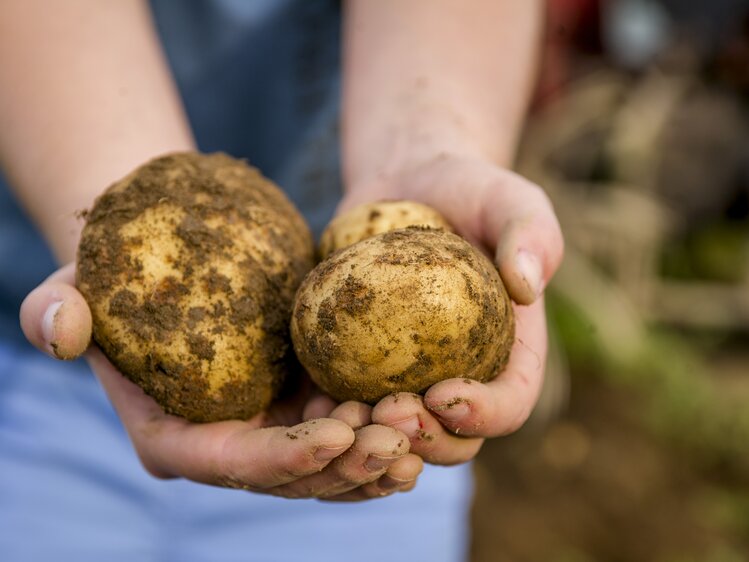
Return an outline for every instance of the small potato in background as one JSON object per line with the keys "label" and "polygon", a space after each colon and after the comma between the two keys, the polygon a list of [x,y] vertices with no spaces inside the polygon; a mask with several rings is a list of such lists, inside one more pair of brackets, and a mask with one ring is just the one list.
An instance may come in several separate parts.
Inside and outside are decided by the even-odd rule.
{"label": "small potato in background", "polygon": [[398,201],[381,201],[360,205],[334,218],[322,234],[319,247],[319,253],[322,261],[335,251],[346,247],[354,243],[379,234],[411,226],[421,226],[452,231],[451,227],[441,214],[429,206],[412,201],[396,200]]}

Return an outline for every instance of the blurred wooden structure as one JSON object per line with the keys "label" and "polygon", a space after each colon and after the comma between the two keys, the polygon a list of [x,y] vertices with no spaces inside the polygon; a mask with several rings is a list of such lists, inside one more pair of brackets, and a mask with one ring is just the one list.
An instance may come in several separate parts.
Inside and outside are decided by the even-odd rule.
{"label": "blurred wooden structure", "polygon": [[[596,72],[571,85],[567,92],[537,114],[528,128],[517,166],[520,172],[545,188],[553,201],[565,234],[568,259],[559,276],[561,293],[570,293],[577,302],[588,299],[586,284],[611,281],[607,295],[622,292],[636,316],[645,322],[700,328],[749,329],[749,256],[735,267],[743,269],[742,282],[731,283],[669,279],[661,274],[660,260],[664,243],[699,217],[701,210],[721,204],[731,180],[725,175],[745,158],[746,128],[743,108],[701,87],[696,75],[683,60],[676,70],[655,69],[639,79],[610,70]],[[580,268],[593,264],[598,267],[583,272]],[[639,330],[633,316],[630,329]]]}

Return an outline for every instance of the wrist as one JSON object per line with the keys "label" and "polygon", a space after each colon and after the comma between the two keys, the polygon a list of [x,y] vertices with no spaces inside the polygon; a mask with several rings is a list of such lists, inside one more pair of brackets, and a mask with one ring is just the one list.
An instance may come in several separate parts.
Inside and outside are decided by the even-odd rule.
{"label": "wrist", "polygon": [[402,109],[393,115],[370,115],[365,123],[358,122],[356,130],[349,129],[344,121],[342,136],[343,179],[346,196],[358,199],[364,199],[362,192],[377,189],[386,190],[378,198],[402,196],[397,192],[398,179],[410,175],[413,171],[435,162],[448,159],[463,159],[490,162],[503,167],[511,165],[517,136],[511,132],[499,135],[494,131],[487,130],[486,123],[482,124],[476,115],[461,112],[449,104],[422,100],[400,103]]}

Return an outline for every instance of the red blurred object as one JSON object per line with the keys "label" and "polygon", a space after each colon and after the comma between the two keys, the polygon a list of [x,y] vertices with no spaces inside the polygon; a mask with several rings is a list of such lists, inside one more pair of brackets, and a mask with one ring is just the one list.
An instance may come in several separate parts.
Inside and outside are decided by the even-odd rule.
{"label": "red blurred object", "polygon": [[743,18],[740,32],[726,39],[717,54],[715,64],[717,77],[730,87],[746,96],[749,92],[749,14],[745,14]]}
{"label": "red blurred object", "polygon": [[602,51],[601,30],[601,16],[603,0],[546,0],[546,24],[542,52],[541,69],[538,82],[534,106],[542,105],[555,97],[562,89],[570,77],[570,58],[576,53],[598,54]]}

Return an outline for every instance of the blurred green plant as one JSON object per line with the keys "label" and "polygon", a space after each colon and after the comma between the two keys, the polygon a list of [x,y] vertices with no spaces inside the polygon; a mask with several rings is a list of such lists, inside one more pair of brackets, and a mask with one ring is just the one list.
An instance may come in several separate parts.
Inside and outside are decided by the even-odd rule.
{"label": "blurred green plant", "polygon": [[583,256],[572,251],[549,290],[548,307],[549,318],[566,350],[573,372],[593,373],[613,385],[635,391],[642,401],[642,418],[647,428],[688,457],[690,464],[699,469],[741,481],[749,481],[749,410],[738,396],[720,392],[710,374],[710,370],[699,350],[688,337],[674,330],[647,325],[622,290]]}
{"label": "blurred green plant", "polygon": [[740,283],[746,281],[749,268],[749,223],[720,221],[707,224],[693,230],[680,239],[671,241],[662,249],[661,272],[665,278],[707,280],[728,283]]}

